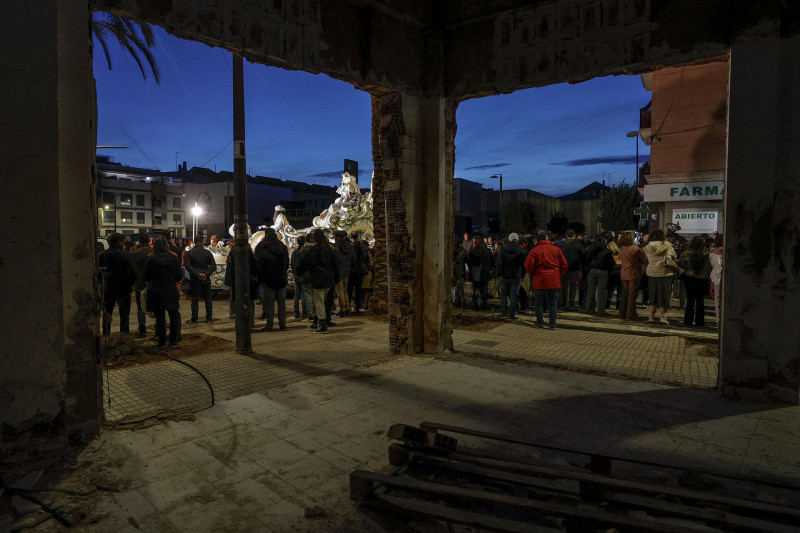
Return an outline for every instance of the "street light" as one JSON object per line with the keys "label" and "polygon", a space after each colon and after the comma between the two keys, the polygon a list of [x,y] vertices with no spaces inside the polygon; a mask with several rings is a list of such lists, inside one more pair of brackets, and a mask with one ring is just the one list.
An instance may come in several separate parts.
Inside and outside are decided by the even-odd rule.
{"label": "street light", "polygon": [[496,174],[489,177],[495,180],[499,178],[500,202],[500,208],[498,224],[498,229],[501,229],[501,224],[503,220],[503,183],[502,178],[503,178],[502,174]]}
{"label": "street light", "polygon": [[626,134],[627,137],[631,137],[635,138],[636,148],[636,165],[635,174],[634,187],[639,188],[639,153],[638,149],[639,131],[631,131]]}
{"label": "street light", "polygon": [[[113,205],[114,211],[113,209],[114,217],[114,233],[118,232],[117,231],[117,210],[116,195],[116,191],[113,195],[114,200]],[[104,204],[104,210],[109,210],[110,206],[106,204],[105,206]]]}
{"label": "street light", "polygon": [[[198,218],[203,212],[202,208],[198,206],[196,201],[193,207],[192,206],[191,212],[193,216],[193,227],[192,240],[194,241],[196,238],[197,232]],[[197,245],[196,241],[194,244]]]}

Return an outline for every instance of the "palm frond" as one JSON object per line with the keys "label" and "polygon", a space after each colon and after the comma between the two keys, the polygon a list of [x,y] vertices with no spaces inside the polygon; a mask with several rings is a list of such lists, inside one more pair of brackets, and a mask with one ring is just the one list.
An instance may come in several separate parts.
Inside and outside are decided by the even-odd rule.
{"label": "palm frond", "polygon": [[151,50],[155,43],[155,39],[152,27],[146,24],[141,24],[116,14],[105,12],[97,12],[92,19],[92,31],[102,47],[110,70],[112,69],[107,40],[112,36],[117,39],[121,47],[132,56],[140,70],[144,79],[148,79],[144,63],[146,62],[151,71],[156,82],[160,84],[160,70],[156,59]]}

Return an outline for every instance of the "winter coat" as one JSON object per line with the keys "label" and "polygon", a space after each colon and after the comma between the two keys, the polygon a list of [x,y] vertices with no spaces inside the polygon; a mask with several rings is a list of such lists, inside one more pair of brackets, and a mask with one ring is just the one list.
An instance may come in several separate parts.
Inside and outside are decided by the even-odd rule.
{"label": "winter coat", "polygon": [[178,310],[180,294],[176,285],[183,277],[183,270],[177,256],[170,252],[158,252],[150,255],[145,265],[142,275],[143,281],[147,284],[146,301],[146,308],[147,312]]}
{"label": "winter coat", "polygon": [[463,246],[459,246],[454,250],[453,267],[453,281],[464,281],[466,276],[466,268],[467,252]]}
{"label": "winter coat", "polygon": [[288,248],[278,240],[270,242],[263,240],[256,246],[255,255],[256,270],[258,281],[271,289],[278,289],[285,288],[288,283],[288,273],[289,263]]}
{"label": "winter coat", "polygon": [[621,247],[619,253],[622,262],[620,274],[620,278],[624,281],[637,280],[641,278],[642,274],[641,266],[647,262],[647,257],[641,249],[636,244]]}
{"label": "winter coat", "polygon": [[722,247],[711,249],[709,258],[712,268],[710,276],[711,282],[718,286],[721,282],[722,276],[723,254],[723,250]]}
{"label": "winter coat", "polygon": [[138,246],[131,254],[137,274],[136,282],[134,287],[136,291],[142,291],[145,287],[145,283],[142,278],[145,266],[149,257],[153,252],[153,248],[148,245]]}
{"label": "winter coat", "polygon": [[517,241],[511,241],[500,249],[497,255],[497,261],[495,270],[498,277],[511,280],[522,279],[525,274],[524,265],[526,258],[525,252]]}
{"label": "winter coat", "polygon": [[[480,283],[491,281],[494,259],[493,255],[483,246],[481,245],[474,248],[469,252],[467,262],[470,267],[472,281],[482,282]],[[479,279],[475,279],[475,272],[479,272]]]}
{"label": "winter coat", "polygon": [[303,258],[314,245],[313,243],[308,242],[303,245],[304,246],[294,251],[291,257],[291,265],[295,280],[299,280],[304,285],[310,282],[310,272],[306,271],[305,273],[301,274],[299,270],[299,266],[302,262]]}
{"label": "winter coat", "polygon": [[690,252],[687,250],[680,255],[678,262],[679,266],[684,270],[684,274],[687,276],[700,279],[709,279],[711,274],[712,268],[708,252],[704,252],[701,263],[701,267],[697,272],[693,267],[690,256]]}
{"label": "winter coat", "polygon": [[353,268],[354,256],[354,251],[352,242],[348,238],[343,238],[337,242],[333,250],[334,259],[335,259],[340,278],[348,278]]}
{"label": "winter coat", "polygon": [[[253,250],[248,248],[249,262],[249,281],[248,288],[250,301],[256,299],[258,294],[259,282],[257,275],[257,268]],[[235,298],[235,281],[236,277],[235,270],[235,251],[232,250],[228,255],[226,263],[225,283],[233,293]]]}
{"label": "winter coat", "polygon": [[609,272],[614,269],[615,265],[612,251],[607,247],[603,241],[596,241],[587,251],[587,261],[588,259],[590,269],[597,269]]}
{"label": "winter coat", "polygon": [[104,288],[106,296],[113,296],[118,299],[130,295],[133,286],[136,280],[136,270],[130,253],[126,252],[121,245],[117,244],[112,246],[100,254],[99,259],[100,268],[105,270],[104,280],[105,284]]}
{"label": "winter coat", "polygon": [[566,239],[559,244],[559,247],[562,251],[568,264],[568,271],[582,271],[585,265],[585,250],[582,242],[575,239]]}
{"label": "winter coat", "polygon": [[648,264],[646,272],[649,277],[667,277],[672,276],[674,272],[664,266],[665,260],[668,258],[676,260],[677,256],[671,244],[667,241],[650,241],[644,248],[644,252],[648,259]]}
{"label": "winter coat", "polygon": [[[212,253],[201,245],[196,245],[186,253],[184,257],[186,270],[189,272],[192,283],[210,283],[210,279],[216,268],[216,263]],[[205,274],[207,280],[199,280],[199,274]]]}
{"label": "winter coat", "polygon": [[370,270],[371,262],[369,248],[366,242],[360,241],[356,241],[352,243],[353,245],[353,258],[351,274],[365,275]]}
{"label": "winter coat", "polygon": [[533,279],[534,289],[556,289],[561,288],[561,278],[568,269],[568,265],[563,252],[549,240],[540,240],[531,250],[524,264],[526,271],[530,274]]}
{"label": "winter coat", "polygon": [[303,256],[298,266],[298,270],[303,277],[308,272],[308,283],[311,288],[316,289],[332,288],[339,279],[338,272],[332,249],[328,246],[321,244],[313,244]]}

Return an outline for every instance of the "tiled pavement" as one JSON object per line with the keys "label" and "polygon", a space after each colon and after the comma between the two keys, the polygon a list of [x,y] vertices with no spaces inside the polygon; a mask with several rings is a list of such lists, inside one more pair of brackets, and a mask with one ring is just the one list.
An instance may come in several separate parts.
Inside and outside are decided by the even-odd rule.
{"label": "tiled pavement", "polygon": [[[64,511],[79,509],[85,518],[72,530],[93,532],[178,531],[312,531],[317,532],[390,531],[349,501],[349,472],[355,469],[379,470],[388,466],[386,430],[393,423],[417,424],[426,420],[491,431],[560,446],[771,478],[800,480],[800,408],[726,401],[713,391],[667,386],[451,354],[448,358],[404,357],[375,365],[305,379],[220,402],[214,407],[197,413],[195,421],[165,422],[135,431],[104,431],[68,468],[46,472],[35,488],[56,488],[66,492],[37,493],[47,504]],[[798,505],[784,491],[768,491],[760,497]],[[63,531],[51,518],[31,531]],[[306,519],[305,511],[318,505],[325,516]],[[674,484],[674,477],[649,470],[642,475],[655,474]],[[8,517],[0,517],[0,531],[11,526]]]}
{"label": "tiled pavement", "polygon": [[[655,383],[702,388],[716,386],[717,358],[700,355],[697,350],[687,350],[685,342],[677,329],[653,330],[609,319],[602,322],[606,328],[620,328],[618,333],[573,328],[568,322],[591,328],[592,318],[570,313],[561,321],[567,325],[554,331],[524,327],[533,317],[522,316],[517,324],[497,321],[497,327],[487,330],[455,330],[453,335],[455,351],[488,358],[547,366],[579,372],[646,380]],[[255,392],[272,389],[312,377],[331,374],[386,358],[388,351],[388,325],[362,316],[336,320],[338,325],[326,335],[314,335],[307,326],[308,322],[289,318],[287,331],[257,332],[252,333],[253,354],[245,355],[234,353],[235,329],[233,320],[223,318],[211,324],[183,325],[183,333],[202,332],[231,341],[231,349],[192,357],[186,361],[205,375],[210,382],[217,400],[231,399]],[[171,361],[109,371],[106,385],[106,420],[113,421],[168,410],[187,409],[194,410],[211,405],[210,393],[202,378],[190,369]],[[227,302],[215,301],[215,312],[226,307]],[[179,349],[166,352],[175,357],[182,357]],[[188,316],[187,302],[183,301],[183,316]],[[111,394],[111,406],[107,402],[109,390]],[[643,328],[642,334],[634,333],[637,328]]]}

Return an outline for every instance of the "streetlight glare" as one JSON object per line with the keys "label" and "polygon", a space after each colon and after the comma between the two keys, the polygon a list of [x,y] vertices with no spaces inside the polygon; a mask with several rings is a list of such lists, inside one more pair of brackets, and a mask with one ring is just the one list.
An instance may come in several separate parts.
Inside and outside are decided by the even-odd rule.
{"label": "streetlight glare", "polygon": [[194,216],[199,216],[203,214],[203,211],[201,207],[196,204],[192,207],[191,211],[193,215]]}

